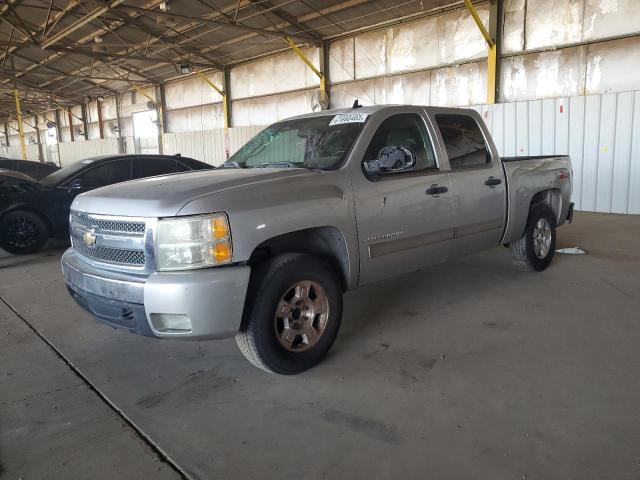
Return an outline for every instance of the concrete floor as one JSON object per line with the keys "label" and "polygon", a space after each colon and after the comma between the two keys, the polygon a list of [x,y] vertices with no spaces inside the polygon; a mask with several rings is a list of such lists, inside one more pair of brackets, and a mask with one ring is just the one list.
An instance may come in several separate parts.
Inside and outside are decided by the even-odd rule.
{"label": "concrete floor", "polygon": [[[551,267],[542,274],[520,273],[512,267],[509,252],[502,248],[364,288],[346,295],[343,328],[329,357],[318,367],[297,377],[273,377],[250,366],[237,351],[234,341],[202,342],[156,341],[112,330],[93,321],[73,304],[66,292],[59,271],[60,248],[29,257],[4,256],[0,262],[0,460],[6,478],[180,478],[303,478],[558,479],[638,479],[640,475],[640,243],[640,217],[577,213],[574,224],[559,230],[559,247],[577,245],[589,251],[588,255],[557,255]],[[119,415],[129,418],[145,439]],[[44,342],[43,338],[52,344],[67,363]],[[86,378],[88,385],[69,365]]]}

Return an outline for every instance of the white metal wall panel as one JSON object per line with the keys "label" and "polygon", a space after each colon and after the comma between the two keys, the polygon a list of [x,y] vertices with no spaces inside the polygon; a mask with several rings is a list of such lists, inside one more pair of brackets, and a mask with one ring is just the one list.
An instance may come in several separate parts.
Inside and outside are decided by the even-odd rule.
{"label": "white metal wall panel", "polygon": [[630,158],[630,163],[628,180],[629,186],[628,204],[626,213],[640,214],[640,93],[635,91],[635,98],[634,103],[632,125],[633,125],[630,149],[631,153]]}
{"label": "white metal wall panel", "polygon": [[[613,190],[611,193],[611,209],[612,213],[626,213],[628,208],[631,160],[634,99],[635,94],[632,92],[625,92],[618,96],[617,103],[614,146],[612,182]],[[640,181],[640,177],[636,177],[636,182]]]}
{"label": "white metal wall panel", "polygon": [[73,142],[62,143],[58,144],[61,164],[62,167],[66,166],[86,158],[99,155],[112,154],[118,154],[118,141],[114,138],[99,140],[84,140]]}
{"label": "white metal wall panel", "polygon": [[542,128],[542,102],[540,101],[528,102],[528,155],[542,155],[542,145],[543,141]]}
{"label": "white metal wall panel", "polygon": [[502,156],[557,155],[570,154],[573,166],[573,199],[578,210],[593,211],[608,213],[640,213],[640,91],[551,99],[473,107],[480,112],[492,134],[498,150]]}
{"label": "white metal wall panel", "polygon": [[524,156],[529,155],[529,113],[528,102],[518,102],[515,104],[516,110],[516,121],[515,125],[516,129],[516,155],[522,155]]}
{"label": "white metal wall panel", "polygon": [[611,211],[612,184],[613,176],[613,155],[615,148],[616,104],[617,94],[607,94],[602,96],[600,104],[600,122],[599,131],[598,154],[596,161],[596,186],[594,194],[596,203],[594,209],[597,211]]}
{"label": "white metal wall panel", "polygon": [[582,165],[583,169],[581,182],[582,186],[582,192],[580,200],[581,209],[589,211],[595,211],[596,204],[597,164],[599,149],[599,137],[600,115],[601,96],[590,96],[585,98],[586,103],[585,108],[585,118],[584,137],[583,160]]}
{"label": "white metal wall panel", "polygon": [[573,190],[572,197],[577,209],[581,209],[582,206],[580,201],[582,194],[582,177],[583,165],[585,129],[585,115],[586,97],[572,97],[569,103],[569,154],[572,160],[572,167],[574,172],[572,186]]}

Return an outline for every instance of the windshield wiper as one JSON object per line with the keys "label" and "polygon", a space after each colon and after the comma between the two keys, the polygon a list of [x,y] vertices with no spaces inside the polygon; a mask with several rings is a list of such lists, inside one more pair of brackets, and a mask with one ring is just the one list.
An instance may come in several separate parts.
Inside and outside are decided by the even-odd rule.
{"label": "windshield wiper", "polygon": [[255,168],[279,168],[283,167],[292,168],[307,168],[305,165],[288,161],[281,161],[279,162],[273,162],[260,164],[255,166]]}

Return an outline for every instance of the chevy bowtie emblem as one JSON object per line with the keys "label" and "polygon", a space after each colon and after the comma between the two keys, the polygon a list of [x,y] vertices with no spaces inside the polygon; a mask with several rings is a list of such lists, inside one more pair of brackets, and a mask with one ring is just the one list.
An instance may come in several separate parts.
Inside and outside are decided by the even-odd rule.
{"label": "chevy bowtie emblem", "polygon": [[85,232],[83,236],[83,240],[86,246],[90,247],[95,245],[96,241],[96,236],[93,230],[92,230]]}

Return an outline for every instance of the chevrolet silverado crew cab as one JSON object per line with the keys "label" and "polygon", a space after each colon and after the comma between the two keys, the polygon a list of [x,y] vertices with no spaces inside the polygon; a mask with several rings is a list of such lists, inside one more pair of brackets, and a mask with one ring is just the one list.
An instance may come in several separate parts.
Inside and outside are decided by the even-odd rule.
{"label": "chevrolet silverado crew cab", "polygon": [[572,219],[571,166],[568,156],[501,158],[480,116],[474,110],[411,106],[358,107],[353,108],[313,113],[278,122],[263,130],[216,170],[155,177],[101,188],[78,196],[71,206],[70,229],[72,245],[61,260],[67,287],[77,303],[97,319],[114,327],[155,338],[219,338],[235,336],[242,354],[257,367],[280,374],[296,374],[317,364],[331,348],[341,323],[343,291],[502,245],[510,246],[517,267],[540,272],[550,264],[554,254],[557,227]]}

